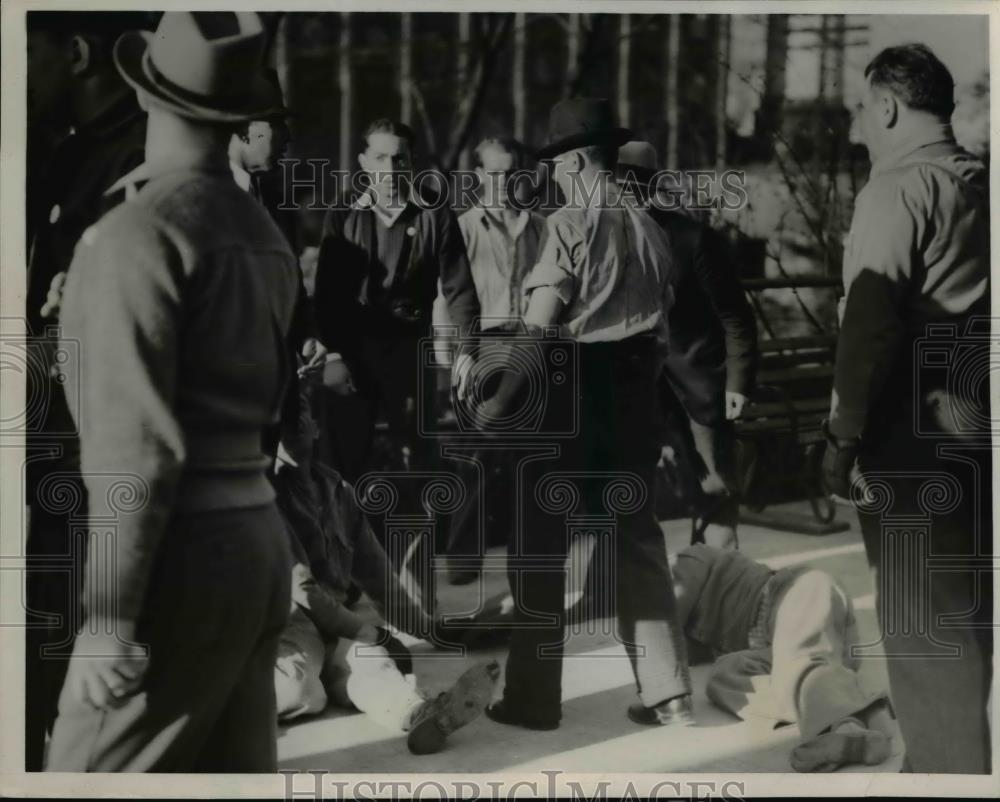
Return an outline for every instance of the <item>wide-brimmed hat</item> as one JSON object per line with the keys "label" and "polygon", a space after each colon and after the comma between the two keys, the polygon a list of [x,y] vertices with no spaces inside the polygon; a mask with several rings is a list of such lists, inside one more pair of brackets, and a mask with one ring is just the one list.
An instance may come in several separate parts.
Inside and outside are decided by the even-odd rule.
{"label": "wide-brimmed hat", "polygon": [[618,147],[632,139],[633,135],[630,130],[616,125],[610,101],[600,98],[572,98],[557,103],[551,111],[548,132],[548,143],[535,153],[538,160],[548,159],[565,152],[592,145],[605,145]]}
{"label": "wide-brimmed hat", "polygon": [[648,186],[659,170],[657,153],[655,147],[647,141],[635,140],[626,143],[620,147],[618,152],[617,175],[619,180],[633,179],[644,186]]}
{"label": "wide-brimmed hat", "polygon": [[115,42],[114,57],[118,70],[130,85],[149,94],[155,101],[181,116],[210,122],[235,123],[268,118],[282,102],[263,72],[264,32],[259,16],[253,12],[166,12],[162,17],[155,33],[151,35],[135,31],[124,34]]}

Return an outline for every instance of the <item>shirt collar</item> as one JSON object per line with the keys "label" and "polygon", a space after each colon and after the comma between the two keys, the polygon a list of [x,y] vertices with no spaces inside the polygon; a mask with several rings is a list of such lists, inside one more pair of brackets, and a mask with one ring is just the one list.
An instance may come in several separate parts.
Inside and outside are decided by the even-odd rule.
{"label": "shirt collar", "polygon": [[508,233],[512,239],[516,240],[524,231],[528,223],[530,216],[527,210],[520,210],[513,226],[508,228],[502,217],[484,206],[478,204],[472,208],[478,213],[479,219],[484,226],[497,225],[501,231]]}
{"label": "shirt collar", "polygon": [[116,192],[124,190],[125,194],[126,200],[130,199],[138,189],[138,185],[149,180],[150,176],[148,165],[144,162],[135,168],[121,177],[104,192],[105,197],[115,194]]}
{"label": "shirt collar", "polygon": [[250,191],[251,181],[251,177],[250,173],[234,161],[230,161],[229,165],[235,181],[240,188],[245,191]]}
{"label": "shirt collar", "polygon": [[933,144],[945,142],[951,143],[955,141],[952,126],[947,122],[934,125],[923,126],[906,138],[891,152],[874,161],[871,170],[871,175],[876,175],[898,166],[916,151]]}

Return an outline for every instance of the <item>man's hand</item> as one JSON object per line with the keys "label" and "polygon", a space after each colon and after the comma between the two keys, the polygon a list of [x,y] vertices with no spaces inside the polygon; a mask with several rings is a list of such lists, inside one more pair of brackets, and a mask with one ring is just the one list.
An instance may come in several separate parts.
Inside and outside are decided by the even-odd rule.
{"label": "man's hand", "polygon": [[384,649],[388,656],[392,659],[400,673],[405,675],[413,673],[413,666],[412,655],[409,649],[386,629],[382,627],[369,624],[364,624],[355,637],[356,641],[365,645],[377,647]]}
{"label": "man's hand", "polygon": [[727,420],[735,420],[741,417],[748,400],[747,396],[740,393],[729,391],[725,391],[725,416]]}
{"label": "man's hand", "polygon": [[319,372],[325,366],[328,349],[316,338],[307,338],[303,344],[301,354],[305,363],[299,370],[299,375],[302,376]]}
{"label": "man's hand", "polygon": [[40,311],[41,316],[46,319],[57,319],[60,309],[67,275],[65,271],[61,271],[54,276],[50,284],[46,300]]}
{"label": "man's hand", "polygon": [[860,475],[857,460],[860,443],[857,438],[837,438],[829,432],[828,422],[824,422],[823,427],[827,441],[821,467],[821,482],[825,491],[839,503],[852,504],[851,488]]}
{"label": "man's hand", "polygon": [[342,396],[352,395],[357,392],[352,375],[345,362],[339,354],[330,354],[325,357],[325,363],[323,369],[323,383],[325,387]]}
{"label": "man's hand", "polygon": [[145,647],[125,642],[126,635],[93,635],[85,631],[77,637],[67,673],[65,684],[73,699],[99,709],[116,706],[138,691],[142,683],[149,662]]}
{"label": "man's hand", "polygon": [[469,353],[465,352],[460,354],[455,361],[452,370],[452,385],[456,390],[457,401],[464,402],[471,389],[470,378],[475,362],[473,356]]}

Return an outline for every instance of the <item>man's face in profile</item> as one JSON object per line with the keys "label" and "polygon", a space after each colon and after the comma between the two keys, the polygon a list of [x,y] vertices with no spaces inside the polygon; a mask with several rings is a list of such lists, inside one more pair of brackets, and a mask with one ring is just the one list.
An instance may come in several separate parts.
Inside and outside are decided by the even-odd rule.
{"label": "man's face in profile", "polygon": [[249,124],[247,133],[246,160],[249,168],[253,171],[269,170],[274,168],[278,162],[286,153],[290,138],[288,129],[283,120],[273,120],[269,121],[254,121]]}

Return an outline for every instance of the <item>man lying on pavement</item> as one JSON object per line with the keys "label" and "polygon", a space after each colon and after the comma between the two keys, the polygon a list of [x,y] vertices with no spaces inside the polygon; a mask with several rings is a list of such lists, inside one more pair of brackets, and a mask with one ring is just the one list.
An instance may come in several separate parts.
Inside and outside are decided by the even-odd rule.
{"label": "man lying on pavement", "polygon": [[[500,670],[496,661],[479,664],[466,671],[449,690],[429,701],[417,690],[409,650],[384,627],[386,619],[399,629],[420,638],[431,637],[436,625],[404,590],[356,502],[352,487],[330,468],[311,459],[317,431],[304,393],[296,428],[283,434],[273,481],[291,542],[294,558],[291,614],[280,643],[274,679],[279,717],[285,720],[322,711],[330,699],[338,706],[361,710],[386,727],[408,733],[408,749],[416,755],[441,751],[447,736],[479,715],[492,698]],[[354,587],[368,595],[381,612],[358,604]]]}

